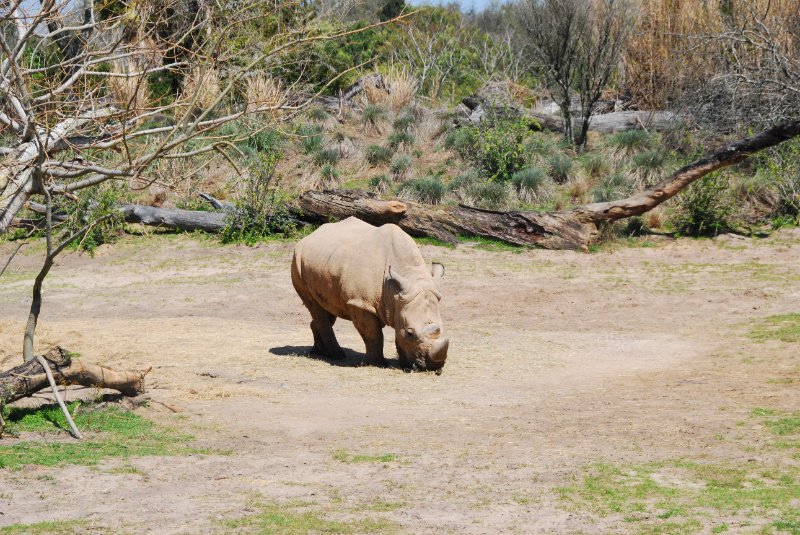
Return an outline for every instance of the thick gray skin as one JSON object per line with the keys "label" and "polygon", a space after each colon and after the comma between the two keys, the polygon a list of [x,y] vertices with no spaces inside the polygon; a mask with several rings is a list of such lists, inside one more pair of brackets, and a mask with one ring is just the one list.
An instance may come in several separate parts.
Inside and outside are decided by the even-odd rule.
{"label": "thick gray skin", "polygon": [[311,354],[339,360],[345,356],[332,329],[337,317],[352,321],[365,342],[367,356],[374,364],[384,364],[382,328],[387,325],[394,328],[397,351],[404,365],[420,369],[436,370],[443,366],[447,357],[448,341],[445,336],[438,306],[441,298],[436,282],[445,271],[440,264],[434,264],[432,269],[426,265],[415,242],[396,225],[391,224],[375,227],[353,217],[340,222],[326,224],[299,242],[295,248],[291,269],[293,285],[312,317],[311,328],[315,340]]}

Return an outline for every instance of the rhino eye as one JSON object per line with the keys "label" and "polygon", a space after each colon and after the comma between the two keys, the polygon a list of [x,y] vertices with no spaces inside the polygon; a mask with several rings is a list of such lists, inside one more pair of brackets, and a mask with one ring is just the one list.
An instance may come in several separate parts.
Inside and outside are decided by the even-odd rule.
{"label": "rhino eye", "polygon": [[404,330],[404,336],[408,339],[414,339],[415,335],[414,330],[410,328],[408,328]]}

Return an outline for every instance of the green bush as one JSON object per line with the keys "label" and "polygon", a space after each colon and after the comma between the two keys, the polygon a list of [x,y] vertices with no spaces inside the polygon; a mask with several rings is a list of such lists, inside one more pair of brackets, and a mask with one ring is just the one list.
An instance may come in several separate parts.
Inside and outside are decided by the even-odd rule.
{"label": "green bush", "polygon": [[734,211],[734,205],[730,193],[730,187],[726,176],[717,172],[706,176],[691,185],[679,195],[677,209],[672,219],[672,225],[679,234],[691,236],[715,236],[721,233],[732,229],[732,218]]}
{"label": "green bush", "polygon": [[407,181],[401,184],[397,191],[410,197],[419,202],[430,204],[440,204],[447,190],[447,188],[439,177],[431,176],[427,176],[417,179]]}
{"label": "green bush", "polygon": [[631,163],[632,168],[642,179],[644,185],[648,185],[655,178],[660,176],[666,164],[668,157],[668,153],[663,150],[656,149],[639,153],[634,156]]}
{"label": "green bush", "polygon": [[339,184],[340,175],[339,171],[331,164],[324,164],[321,169],[321,174],[323,182],[326,187],[334,187]]}
{"label": "green bush", "polygon": [[463,173],[452,180],[449,185],[449,189],[454,192],[461,191],[466,191],[484,182],[484,180],[479,171],[471,169]]}
{"label": "green bush", "polygon": [[315,121],[322,122],[328,119],[330,115],[326,110],[319,106],[315,106],[310,108],[307,114],[310,119]]}
{"label": "green bush", "polygon": [[297,130],[297,134],[301,139],[304,154],[308,155],[309,154],[315,153],[323,148],[324,139],[322,134],[323,130],[321,126],[317,125],[301,125]]}
{"label": "green bush", "polygon": [[480,131],[478,150],[467,158],[475,163],[487,176],[490,181],[508,182],[514,173],[520,170],[526,163],[525,140],[530,131],[526,122],[519,120],[498,122],[494,128],[485,128]]}
{"label": "green bush", "polygon": [[562,184],[568,182],[573,166],[573,162],[571,158],[561,153],[555,153],[548,158],[549,176],[557,183]]}
{"label": "green bush", "polygon": [[333,166],[337,164],[340,158],[340,154],[336,149],[330,148],[324,148],[317,151],[314,155],[314,163],[318,166],[328,165]]}
{"label": "green bush", "polygon": [[406,150],[413,146],[415,140],[414,135],[408,132],[404,131],[396,131],[389,135],[387,140],[390,147],[397,150],[402,144]]}
{"label": "green bush", "polygon": [[243,242],[250,244],[274,235],[290,235],[296,231],[296,222],[289,212],[284,198],[272,185],[276,165],[282,156],[280,152],[260,153],[252,160],[240,195],[235,204],[236,208],[226,213],[226,224],[220,236],[223,243]]}
{"label": "green bush", "polygon": [[366,147],[364,153],[365,158],[371,166],[376,166],[389,163],[394,152],[391,148],[373,144]]}
{"label": "green bush", "polygon": [[99,223],[94,223],[85,234],[71,243],[69,248],[93,252],[98,246],[115,241],[123,232],[123,220],[118,211],[119,205],[130,200],[129,195],[122,186],[110,183],[106,183],[83,190],[77,202],[61,197],[55,197],[53,205],[53,213],[61,212],[67,216],[66,220],[53,230],[54,244],[59,242],[86,226],[105,217],[110,216]]}
{"label": "green bush", "polygon": [[474,149],[477,143],[478,133],[477,129],[472,127],[456,128],[446,134],[444,141],[444,149],[455,151],[465,159]]}
{"label": "green bush", "polygon": [[590,154],[580,159],[580,162],[584,170],[589,177],[595,178],[607,175],[611,171],[611,167],[608,161],[600,154]]}
{"label": "green bush", "polygon": [[414,128],[418,121],[416,114],[411,110],[406,110],[398,116],[393,123],[393,127],[396,131],[401,132],[409,132],[413,128]]}

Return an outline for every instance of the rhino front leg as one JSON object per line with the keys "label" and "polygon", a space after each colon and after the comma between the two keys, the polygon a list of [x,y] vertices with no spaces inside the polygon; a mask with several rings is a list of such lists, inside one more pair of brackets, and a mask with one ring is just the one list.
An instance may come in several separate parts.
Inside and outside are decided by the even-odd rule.
{"label": "rhino front leg", "polygon": [[359,333],[362,337],[365,343],[367,359],[373,364],[378,365],[385,365],[386,363],[383,354],[383,346],[384,340],[382,326],[378,318],[374,315],[360,309],[354,309],[351,313],[354,325]]}

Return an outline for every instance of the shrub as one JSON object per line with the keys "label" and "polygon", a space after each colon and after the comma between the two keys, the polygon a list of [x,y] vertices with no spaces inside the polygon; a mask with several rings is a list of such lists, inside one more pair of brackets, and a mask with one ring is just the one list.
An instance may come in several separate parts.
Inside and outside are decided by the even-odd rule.
{"label": "shrub", "polygon": [[523,120],[498,122],[495,127],[481,130],[477,150],[468,155],[467,159],[472,161],[485,172],[490,181],[507,182],[515,172],[521,169],[526,163],[525,139],[529,132],[527,125]]}
{"label": "shrub", "polygon": [[328,165],[335,165],[339,162],[340,155],[338,150],[331,148],[325,148],[317,151],[314,155],[314,163],[319,166]]}
{"label": "shrub", "polygon": [[416,139],[414,137],[412,133],[401,131],[396,131],[389,135],[387,140],[390,147],[396,150],[398,148],[402,145],[407,149],[411,147]]}
{"label": "shrub", "polygon": [[279,153],[259,154],[256,160],[252,162],[237,200],[235,210],[230,210],[226,215],[226,225],[220,236],[223,243],[240,242],[251,244],[270,236],[277,234],[287,235],[296,231],[296,222],[289,212],[286,202],[272,186],[275,167],[281,156],[280,152]]}
{"label": "shrub", "polygon": [[672,221],[673,226],[680,234],[692,236],[715,236],[732,228],[731,218],[734,210],[734,206],[729,191],[729,184],[725,175],[718,173],[712,173],[695,182],[680,194],[677,208]]}
{"label": "shrub", "polygon": [[525,202],[540,202],[550,197],[551,193],[549,186],[549,180],[544,170],[536,167],[526,167],[513,174],[511,179],[511,183],[516,190],[519,199]]}
{"label": "shrub", "polygon": [[379,193],[384,193],[390,189],[392,184],[392,180],[385,174],[381,174],[373,177],[369,180],[369,186],[374,190]]}
{"label": "shrub", "polygon": [[568,182],[573,166],[573,162],[571,158],[561,153],[556,153],[548,158],[549,176],[557,183],[562,184]]}
{"label": "shrub", "polygon": [[397,191],[398,193],[420,202],[430,204],[439,204],[442,200],[446,192],[446,187],[439,177],[431,176],[427,176],[422,178],[407,181],[401,184]]}
{"label": "shrub", "polygon": [[324,141],[322,133],[323,131],[322,127],[318,125],[301,125],[297,130],[297,135],[300,136],[304,154],[308,155],[316,152],[322,149]]}
{"label": "shrub", "polygon": [[471,169],[453,179],[449,185],[449,189],[454,192],[467,189],[483,182],[483,178],[478,170]]}
{"label": "shrub", "polygon": [[458,128],[449,132],[445,137],[444,142],[444,149],[451,150],[456,152],[467,160],[468,155],[474,150],[477,141],[478,133],[477,129],[472,127],[467,127],[463,128]]}
{"label": "shrub", "polygon": [[374,144],[366,147],[364,152],[365,158],[371,166],[376,166],[389,163],[392,157],[394,151],[390,148]]}
{"label": "shrub", "polygon": [[404,154],[397,154],[392,160],[390,166],[390,171],[396,180],[405,177],[412,164],[412,160],[411,156]]}

